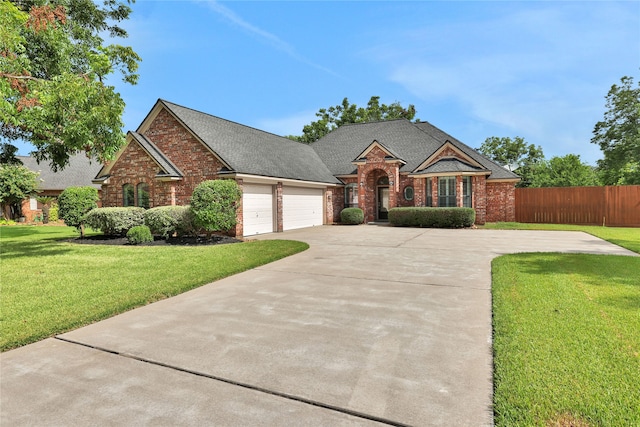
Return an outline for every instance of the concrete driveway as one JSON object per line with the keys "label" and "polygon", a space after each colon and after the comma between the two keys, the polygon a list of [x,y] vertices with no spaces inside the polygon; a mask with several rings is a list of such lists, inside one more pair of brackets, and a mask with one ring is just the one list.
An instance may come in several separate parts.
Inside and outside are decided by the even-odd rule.
{"label": "concrete driveway", "polygon": [[492,425],[492,385],[490,263],[493,257],[507,253],[529,251],[581,252],[635,255],[626,250],[580,232],[407,229],[381,226],[325,226],[259,237],[302,240],[312,245],[306,252],[202,287],[192,291],[35,344],[4,353],[1,357],[0,425],[376,425],[477,426]]}

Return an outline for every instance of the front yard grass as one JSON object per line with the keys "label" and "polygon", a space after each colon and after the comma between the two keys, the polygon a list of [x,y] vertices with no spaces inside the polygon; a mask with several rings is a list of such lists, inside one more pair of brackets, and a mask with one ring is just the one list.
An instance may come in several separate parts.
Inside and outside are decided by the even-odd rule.
{"label": "front yard grass", "polygon": [[[640,301],[640,257],[604,255],[542,253],[506,255],[495,259],[492,265],[493,284],[494,372],[494,413],[496,426],[623,426],[640,425]],[[569,226],[541,226],[531,228],[585,231],[640,253],[640,229]],[[506,228],[528,228],[526,224],[507,224]]]}
{"label": "front yard grass", "polygon": [[279,240],[261,241],[209,246],[165,246],[155,247],[133,246],[81,245],[63,241],[77,235],[70,227],[40,227],[16,226],[12,227],[0,227],[0,350],[4,351],[107,318],[119,313],[175,295],[222,278],[295,254],[308,248],[307,243]]}

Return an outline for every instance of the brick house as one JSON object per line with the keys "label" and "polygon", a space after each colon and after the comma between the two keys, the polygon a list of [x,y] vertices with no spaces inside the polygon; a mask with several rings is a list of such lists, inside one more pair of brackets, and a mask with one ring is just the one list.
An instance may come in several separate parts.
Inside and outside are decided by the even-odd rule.
{"label": "brick house", "polygon": [[477,223],[515,220],[515,186],[519,177],[427,122],[413,123],[404,119],[342,126],[311,145],[301,144],[285,138],[164,101],[159,100],[136,131],[127,133],[127,143],[111,162],[102,167],[93,182],[101,185],[102,206],[140,206],[187,205],[193,190],[201,181],[212,179],[235,179],[244,192],[238,211],[237,237],[338,222],[343,207],[358,206],[364,210],[366,222],[386,220],[389,208],[400,206],[468,206],[476,209]]}
{"label": "brick house", "polygon": [[[70,156],[68,165],[63,169],[54,172],[49,165],[38,163],[34,156],[16,156],[28,170],[39,173],[38,179],[39,183],[37,196],[46,196],[57,197],[67,188],[73,186],[94,186],[100,193],[100,186],[92,183],[92,179],[101,168],[102,165],[94,160],[87,158],[85,154],[81,153]],[[38,218],[42,218],[42,204],[36,200],[36,195],[22,201],[20,211],[26,222],[32,222]],[[6,218],[11,218],[11,213],[7,206],[7,210],[3,214]]]}

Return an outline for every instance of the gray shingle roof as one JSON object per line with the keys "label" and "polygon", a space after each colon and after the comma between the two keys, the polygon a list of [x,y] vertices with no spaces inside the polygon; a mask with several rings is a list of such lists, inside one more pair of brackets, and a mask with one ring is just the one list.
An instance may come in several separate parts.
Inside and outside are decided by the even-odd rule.
{"label": "gray shingle roof", "polygon": [[96,160],[88,159],[84,153],[80,153],[69,157],[69,164],[63,169],[55,172],[45,162],[38,164],[35,158],[30,156],[17,156],[29,170],[39,172],[40,190],[63,190],[68,187],[75,186],[92,186],[99,189],[101,185],[92,184],[92,180],[103,166]]}
{"label": "gray shingle roof", "polygon": [[183,177],[182,172],[163,154],[159,148],[143,135],[136,132],[129,132],[131,135],[143,148],[160,166],[164,171],[164,173],[159,173],[155,176],[172,177]]}
{"label": "gray shingle roof", "polygon": [[296,142],[283,137],[200,112],[165,101],[160,99],[160,102],[227,164],[234,172],[254,175],[328,183],[339,183],[314,150],[308,145]]}
{"label": "gray shingle roof", "polygon": [[400,158],[407,162],[399,171],[404,172],[413,172],[425,160],[434,153],[447,141],[492,172],[487,179],[518,179],[517,175],[511,172],[449,135],[427,122],[413,123],[405,119],[345,125],[333,131],[311,145],[334,175],[348,175],[356,173],[356,166],[352,163],[353,159],[361,153],[375,140],[394,152]]}
{"label": "gray shingle roof", "polygon": [[480,168],[473,166],[454,158],[443,158],[434,163],[430,165],[426,168],[416,172],[417,174],[430,173],[445,173],[468,172],[481,172],[485,171],[489,172],[488,170]]}
{"label": "gray shingle roof", "polygon": [[484,167],[492,172],[490,176],[486,179],[519,179],[520,177],[516,174],[510,171],[457,139],[438,128],[427,122],[419,122],[414,125],[417,127],[430,137],[443,142],[448,140],[459,149]]}

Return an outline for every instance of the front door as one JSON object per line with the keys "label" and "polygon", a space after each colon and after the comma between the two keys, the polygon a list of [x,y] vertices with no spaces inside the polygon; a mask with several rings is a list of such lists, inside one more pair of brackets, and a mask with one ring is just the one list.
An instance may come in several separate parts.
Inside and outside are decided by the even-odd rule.
{"label": "front door", "polygon": [[388,220],[389,200],[389,187],[378,187],[377,196],[377,220]]}

